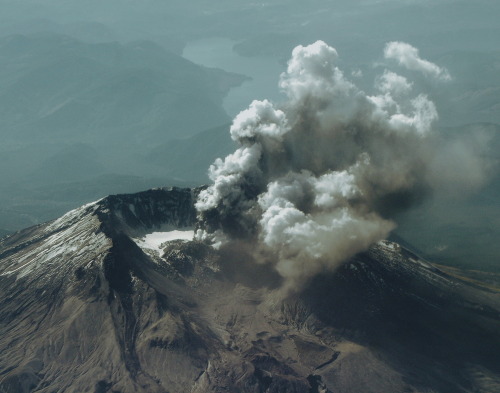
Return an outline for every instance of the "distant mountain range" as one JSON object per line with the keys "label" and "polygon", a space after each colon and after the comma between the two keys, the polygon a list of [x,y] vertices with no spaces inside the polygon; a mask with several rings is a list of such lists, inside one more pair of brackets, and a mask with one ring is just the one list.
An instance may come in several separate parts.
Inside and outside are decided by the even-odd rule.
{"label": "distant mountain range", "polygon": [[[222,106],[222,99],[230,88],[243,82],[246,77],[196,65],[152,42],[144,41],[122,44],[117,42],[101,43],[86,43],[65,35],[45,32],[29,35],[12,35],[0,38],[0,127],[2,139],[0,150],[0,221],[6,229],[15,230],[52,218],[87,201],[118,192],[131,192],[150,187],[168,184],[183,184],[206,181],[206,168],[220,153],[225,154],[230,140],[227,131],[223,142],[218,135],[215,143],[204,143],[207,148],[196,161],[185,150],[179,165],[188,167],[186,172],[170,162],[173,168],[165,167],[159,152],[169,155],[179,153],[178,146],[187,142],[176,142],[230,122]],[[72,185],[81,189],[77,184],[85,184],[91,192],[75,193],[67,198],[64,205],[54,206],[50,199]],[[126,177],[129,185],[121,189]],[[47,190],[53,190],[53,195],[47,197]],[[204,167],[192,168],[200,163]]]}
{"label": "distant mountain range", "polygon": [[22,140],[28,137],[40,142],[50,137],[52,143],[83,141],[92,144],[113,142],[122,145],[126,141],[131,144],[138,140],[147,145],[173,137],[185,137],[221,124],[229,120],[220,106],[222,99],[230,87],[239,84],[245,79],[241,76],[199,66],[192,63],[152,42],[90,44],[62,35],[46,33],[31,36],[15,35],[0,39],[0,122],[5,140]]}

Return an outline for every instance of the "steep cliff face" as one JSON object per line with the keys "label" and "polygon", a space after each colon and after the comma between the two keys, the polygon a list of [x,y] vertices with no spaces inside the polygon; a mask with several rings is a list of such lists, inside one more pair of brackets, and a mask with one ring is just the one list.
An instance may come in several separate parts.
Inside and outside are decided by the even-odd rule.
{"label": "steep cliff face", "polygon": [[180,392],[487,392],[500,390],[500,368],[496,358],[500,347],[500,303],[498,290],[445,272],[415,256],[395,243],[382,242],[350,261],[333,274],[317,276],[300,294],[285,296],[279,291],[280,277],[265,265],[255,264],[241,246],[219,252],[201,243],[189,240],[197,220],[193,204],[197,189],[155,189],[138,194],[111,196],[75,210],[53,222],[27,229],[0,242],[0,392],[89,392],[93,393]]}

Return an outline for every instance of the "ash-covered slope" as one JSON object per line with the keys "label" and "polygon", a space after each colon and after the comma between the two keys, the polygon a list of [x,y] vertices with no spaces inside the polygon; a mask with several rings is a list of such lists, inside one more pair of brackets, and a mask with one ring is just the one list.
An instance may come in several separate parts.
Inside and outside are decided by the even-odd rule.
{"label": "ash-covered slope", "polygon": [[490,392],[500,391],[500,305],[499,290],[444,272],[393,243],[381,242],[335,271],[314,278],[300,294],[284,296],[280,289],[281,278],[268,267],[254,263],[244,247],[236,246],[217,252],[202,243],[184,240],[197,223],[193,202],[198,190],[178,189],[158,189],[137,194],[112,196],[77,209],[55,221],[27,229],[0,242],[0,392],[89,392],[93,393],[170,392],[381,392]]}

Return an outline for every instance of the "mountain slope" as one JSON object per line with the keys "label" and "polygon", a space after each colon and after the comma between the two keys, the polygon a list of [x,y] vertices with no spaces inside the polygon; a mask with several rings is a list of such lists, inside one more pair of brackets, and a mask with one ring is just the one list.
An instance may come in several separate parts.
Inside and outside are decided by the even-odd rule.
{"label": "mountain slope", "polygon": [[70,212],[58,220],[21,231],[0,241],[0,392],[229,392],[493,392],[500,388],[500,368],[497,361],[500,344],[499,291],[434,267],[393,242],[382,242],[345,264],[336,272],[315,277],[302,292],[286,296],[279,291],[280,277],[266,266],[254,263],[241,245],[218,252],[201,243],[187,240],[196,224],[193,202],[197,189],[155,189],[138,194],[111,196]]}

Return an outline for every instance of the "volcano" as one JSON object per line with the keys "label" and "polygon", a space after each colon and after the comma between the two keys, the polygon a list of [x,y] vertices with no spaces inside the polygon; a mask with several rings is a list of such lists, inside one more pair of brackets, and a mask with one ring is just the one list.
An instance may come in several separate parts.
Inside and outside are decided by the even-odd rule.
{"label": "volcano", "polygon": [[251,253],[237,243],[220,250],[190,239],[198,223],[194,204],[200,189],[162,188],[135,194],[110,196],[67,213],[59,219],[18,232],[0,241],[0,393],[54,392],[125,393],[200,393],[204,392],[301,393],[500,392],[500,297],[495,275],[471,278],[458,270],[434,265],[395,242],[381,241],[333,271],[314,276],[299,292],[284,295],[280,288],[283,279],[269,266],[253,263]]}

